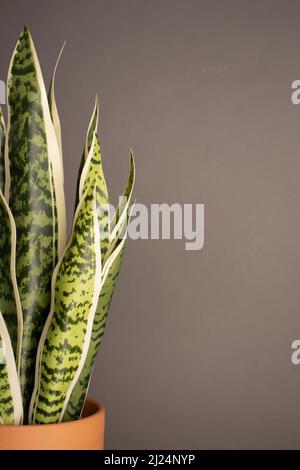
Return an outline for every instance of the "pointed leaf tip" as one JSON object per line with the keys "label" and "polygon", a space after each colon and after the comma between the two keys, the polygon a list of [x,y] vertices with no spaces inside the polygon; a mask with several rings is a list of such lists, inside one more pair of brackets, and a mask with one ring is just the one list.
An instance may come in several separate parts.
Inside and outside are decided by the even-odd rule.
{"label": "pointed leaf tip", "polygon": [[25,25],[24,24],[23,30],[21,34],[21,36],[24,35],[24,36],[28,36],[30,35],[30,31],[28,27]]}

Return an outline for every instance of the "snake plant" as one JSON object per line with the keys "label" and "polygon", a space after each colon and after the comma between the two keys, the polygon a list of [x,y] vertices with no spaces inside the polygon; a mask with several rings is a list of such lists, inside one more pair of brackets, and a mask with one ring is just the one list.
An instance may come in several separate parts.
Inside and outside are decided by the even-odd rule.
{"label": "snake plant", "polygon": [[56,64],[48,95],[45,87],[36,51],[29,30],[25,27],[14,50],[9,69],[7,85],[7,126],[0,109],[0,424],[45,424],[80,419],[96,356],[101,344],[113,292],[122,261],[128,221],[130,216],[132,192],[135,178],[135,167],[132,151],[130,155],[130,172],[123,196],[115,214],[111,214],[106,182],[103,170],[100,143],[97,133],[99,114],[99,106],[97,97],[88,129],[78,175],[75,213],[71,234],[67,240],[61,131],[60,121],[55,98],[55,84]]}

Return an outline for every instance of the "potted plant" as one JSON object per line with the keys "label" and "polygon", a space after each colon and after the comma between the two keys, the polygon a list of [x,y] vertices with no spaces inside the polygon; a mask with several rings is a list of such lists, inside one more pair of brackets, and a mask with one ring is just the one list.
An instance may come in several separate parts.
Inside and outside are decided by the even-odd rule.
{"label": "potted plant", "polygon": [[135,176],[135,169],[132,151],[130,157],[130,173],[123,197],[115,213],[111,214],[97,131],[99,110],[97,97],[88,130],[78,177],[76,207],[71,234],[67,242],[62,151],[60,121],[56,105],[54,88],[56,65],[48,96],[47,96],[37,55],[29,30],[25,27],[16,45],[9,68],[7,87],[8,109],[7,127],[0,110],[0,428],[0,449],[99,449],[103,447],[104,425],[104,411],[98,403],[86,397],[94,362],[102,340],[110,303],[123,255]]}

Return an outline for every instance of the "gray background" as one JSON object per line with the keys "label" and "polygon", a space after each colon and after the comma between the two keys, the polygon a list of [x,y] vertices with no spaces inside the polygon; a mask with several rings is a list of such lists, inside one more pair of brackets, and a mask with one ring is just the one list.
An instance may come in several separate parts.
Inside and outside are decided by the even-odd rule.
{"label": "gray background", "polygon": [[5,79],[10,55],[23,24],[27,23],[32,31],[47,84],[62,42],[66,39],[67,45],[57,77],[57,96],[63,127],[67,201],[69,217],[73,210],[76,175],[95,92],[99,92],[101,103],[101,132],[104,162],[111,194],[114,199],[123,188],[128,173],[128,148],[133,147],[137,163],[136,196],[140,202],[205,203],[205,248],[198,252],[186,252],[182,241],[129,241],[101,353],[98,359],[91,388],[91,395],[101,400],[107,411],[107,448],[300,448],[300,369],[291,364],[291,341],[300,337],[300,107],[290,104],[291,82],[300,78],[300,2],[296,1],[96,0],[2,1],[0,13],[0,78]]}

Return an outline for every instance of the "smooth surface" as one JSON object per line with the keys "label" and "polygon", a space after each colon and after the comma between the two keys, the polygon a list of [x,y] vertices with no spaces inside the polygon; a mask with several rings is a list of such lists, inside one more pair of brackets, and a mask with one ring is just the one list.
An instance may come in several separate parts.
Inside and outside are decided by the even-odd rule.
{"label": "smooth surface", "polygon": [[77,171],[95,93],[99,93],[103,159],[111,196],[116,197],[125,183],[129,166],[128,149],[132,146],[136,157],[137,179],[135,194],[139,202],[205,203],[205,249],[199,252],[186,252],[182,241],[129,241],[113,301],[103,346],[94,371],[91,394],[102,401],[107,411],[107,448],[300,448],[300,369],[291,364],[291,341],[300,337],[300,107],[293,106],[290,99],[292,81],[300,78],[300,0],[98,0],[11,0],[0,2],[0,78],[5,78],[11,52],[24,22],[31,28],[47,83],[64,39],[67,43],[57,74],[57,99],[62,121],[68,215],[72,215]]}
{"label": "smooth surface", "polygon": [[86,404],[82,419],[67,423],[44,425],[8,426],[0,425],[0,450],[103,450],[104,446],[105,416],[104,409],[100,406],[98,402],[88,398]]}

